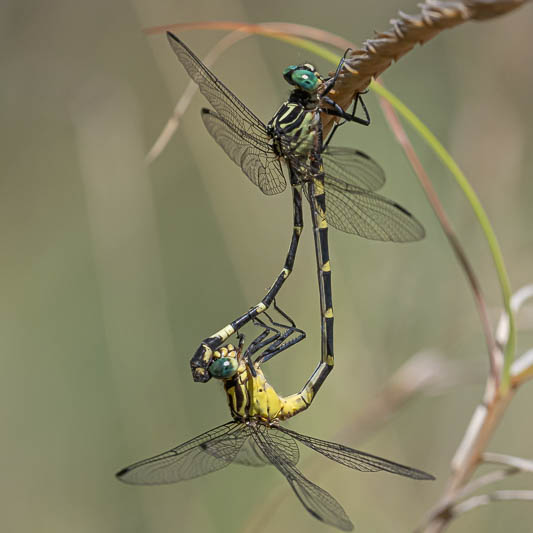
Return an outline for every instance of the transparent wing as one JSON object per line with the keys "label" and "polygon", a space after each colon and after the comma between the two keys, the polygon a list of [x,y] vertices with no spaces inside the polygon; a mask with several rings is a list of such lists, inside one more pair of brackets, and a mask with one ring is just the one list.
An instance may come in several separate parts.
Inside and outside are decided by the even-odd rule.
{"label": "transparent wing", "polygon": [[121,481],[132,484],[166,484],[194,478],[221,469],[232,462],[249,434],[245,425],[232,421],[210,430],[166,452],[130,465],[116,474]]}
{"label": "transparent wing", "polygon": [[202,113],[202,119],[209,133],[223,149],[233,162],[240,166],[249,179],[267,195],[278,194],[286,188],[286,182],[279,159],[275,154],[269,144],[258,142],[256,138],[241,130],[235,128],[234,123],[227,122],[224,118],[213,111],[203,108]]}
{"label": "transparent wing", "polygon": [[242,447],[237,455],[234,460],[234,463],[243,465],[247,466],[256,467],[264,466],[270,464],[268,460],[252,439],[248,439]]}
{"label": "transparent wing", "polygon": [[369,156],[363,152],[352,148],[338,147],[328,147],[322,154],[323,162],[326,175],[341,179],[348,184],[355,185],[364,189],[373,191],[377,190],[383,186],[386,180],[384,172],[380,165]]}
{"label": "transparent wing", "polygon": [[[242,447],[233,462],[249,466],[263,466],[271,463],[256,443],[254,439],[250,437]],[[279,432],[270,432],[271,440],[285,461],[292,465],[296,465],[299,460],[299,450],[296,441],[288,435],[283,434]]]}
{"label": "transparent wing", "polygon": [[353,525],[340,504],[326,491],[310,481],[292,464],[286,460],[285,453],[276,445],[276,439],[279,434],[276,428],[268,428],[264,426],[257,426],[251,431],[257,445],[268,459],[281,473],[287,480],[300,501],[310,514],[321,521],[345,531],[353,530]]}
{"label": "transparent wing", "polygon": [[268,144],[270,139],[267,133],[266,127],[262,121],[254,114],[214,75],[186,45],[174,35],[167,32],[169,42],[176,55],[194,82],[198,85],[201,92],[207,99],[226,123],[231,124],[234,130],[254,139],[257,144]]}
{"label": "transparent wing", "polygon": [[283,427],[278,427],[279,431],[291,436],[295,439],[312,449],[334,461],[354,469],[364,472],[384,471],[419,480],[429,480],[436,479],[432,475],[417,469],[406,466],[360,451],[335,443],[321,440],[294,432]]}
{"label": "transparent wing", "polygon": [[[324,179],[326,199],[326,217],[329,224],[333,227],[344,232],[358,235],[371,240],[398,242],[407,242],[421,240],[425,235],[425,230],[412,214],[395,202],[375,193],[326,175]],[[304,186],[304,191],[309,201],[308,189]]]}

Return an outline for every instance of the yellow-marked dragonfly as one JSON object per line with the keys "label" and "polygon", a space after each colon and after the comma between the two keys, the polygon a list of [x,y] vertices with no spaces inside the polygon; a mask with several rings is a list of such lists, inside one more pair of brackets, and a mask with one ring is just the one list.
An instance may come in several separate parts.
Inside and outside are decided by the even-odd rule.
{"label": "yellow-marked dragonfly", "polygon": [[[322,335],[321,360],[312,378],[316,393],[333,367],[333,314],[328,237],[328,223],[340,230],[374,240],[404,242],[419,240],[424,236],[424,229],[408,211],[395,202],[375,193],[385,182],[383,170],[372,158],[353,148],[331,147],[322,141],[321,113],[331,114],[342,120],[368,125],[370,120],[363,102],[357,96],[351,114],[343,110],[327,95],[332,91],[343,64],[341,60],[334,77],[323,79],[312,64],[292,65],[283,71],[284,79],[294,87],[287,102],[283,104],[269,123],[265,124],[220,81],[180,39],[168,32],[168,40],[178,59],[215,110],[202,109],[202,118],[209,133],[252,182],[267,196],[285,191],[288,175],[293,197],[293,228],[289,250],[282,270],[262,300],[244,314],[202,341],[190,361],[194,380],[204,382],[211,378],[208,368],[216,350],[233,334],[268,308],[292,271],[300,236],[303,229],[302,188],[310,204],[316,255],[320,298]],[[358,100],[362,103],[366,118],[360,118],[355,115]]]}
{"label": "yellow-marked dragonfly", "polygon": [[[272,465],[283,475],[307,511],[318,520],[345,531],[353,530],[353,525],[342,507],[333,496],[304,476],[296,466],[299,459],[298,442],[338,463],[363,472],[383,471],[419,480],[432,480],[433,476],[422,471],[339,444],[300,434],[285,427],[280,423],[306,409],[310,401],[307,390],[289,396],[281,397],[267,381],[260,365],[304,338],[305,333],[297,328],[289,317],[276,306],[277,310],[290,322],[289,326],[273,321],[266,312],[270,325],[257,318],[253,321],[265,329],[244,351],[244,337],[240,336],[238,347],[229,344],[214,352],[209,371],[212,377],[222,380],[233,419],[163,453],[133,464],[117,473],[117,477],[125,483],[147,485],[167,484],[190,479],[219,470],[233,463],[251,466]],[[261,350],[261,354],[251,357]]]}

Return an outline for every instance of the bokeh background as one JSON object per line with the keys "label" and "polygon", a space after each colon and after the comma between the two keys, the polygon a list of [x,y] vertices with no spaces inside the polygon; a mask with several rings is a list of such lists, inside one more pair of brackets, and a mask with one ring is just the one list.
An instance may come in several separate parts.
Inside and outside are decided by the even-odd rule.
{"label": "bokeh background", "polygon": [[[313,25],[358,42],[387,27],[398,10],[417,12],[416,1],[221,1],[172,2],[167,0],[94,2],[4,0],[0,6],[1,137],[0,224],[1,482],[2,530],[8,532],[227,532],[322,531],[327,528],[307,515],[274,468],[255,470],[237,466],[185,483],[163,487],[130,487],[117,482],[113,474],[127,464],[160,452],[230,419],[220,383],[193,384],[187,362],[201,340],[258,301],[279,270],[290,239],[290,195],[263,197],[209,137],[199,118],[199,108],[206,103],[198,94],[166,151],[149,169],[142,160],[189,81],[162,35],[146,37],[141,30],[154,25],[203,20],[280,21]],[[383,118],[375,95],[365,98],[373,118],[372,128],[343,127],[336,144],[360,147],[383,165],[389,180],[383,192],[412,210],[427,229],[427,239],[414,245],[377,244],[331,231],[337,365],[311,409],[289,423],[294,430],[356,447],[433,472],[439,478],[434,483],[420,483],[385,474],[360,474],[302,451],[304,472],[339,499],[360,532],[410,532],[441,494],[449,472],[449,462],[482,391],[487,368],[485,344],[469,288],[413,174]],[[503,18],[482,24],[468,23],[416,49],[385,73],[384,82],[428,124],[455,156],[477,190],[497,231],[515,289],[533,279],[532,199],[533,86],[532,9],[531,5]],[[289,92],[279,72],[288,64],[312,59],[323,71],[331,66],[285,44],[257,35],[234,46],[213,69],[265,122]],[[306,341],[267,365],[267,377],[282,395],[298,391],[319,359],[319,314],[309,217],[294,272],[279,301],[308,333]],[[459,384],[415,397],[389,420],[361,438],[356,422],[390,377],[413,354],[431,350],[459,366]],[[501,302],[490,256],[472,212],[445,169],[413,133],[414,144],[481,279],[494,320]],[[530,532],[533,508],[527,503],[502,503],[474,510],[452,525],[452,532]],[[489,449],[532,458],[531,385],[519,393]],[[221,36],[222,32],[190,31],[179,34],[201,58]],[[502,486],[531,488],[532,480],[524,476]],[[533,334],[520,332],[519,352],[532,344]]]}

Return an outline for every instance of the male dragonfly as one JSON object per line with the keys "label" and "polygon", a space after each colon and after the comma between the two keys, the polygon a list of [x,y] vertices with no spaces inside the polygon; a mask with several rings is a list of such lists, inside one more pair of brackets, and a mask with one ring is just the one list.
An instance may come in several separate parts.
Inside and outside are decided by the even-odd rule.
{"label": "male dragonfly", "polygon": [[239,165],[250,180],[266,195],[281,193],[286,188],[285,167],[291,184],[293,199],[293,228],[290,246],[283,268],[263,299],[244,314],[202,341],[191,360],[191,367],[195,381],[208,381],[211,376],[208,370],[214,352],[234,333],[269,307],[292,270],[303,225],[301,189],[310,201],[314,233],[321,308],[322,338],[322,356],[320,365],[316,370],[318,388],[333,367],[333,313],[331,289],[331,270],[327,238],[328,222],[337,229],[375,240],[398,242],[414,241],[424,237],[424,229],[408,211],[395,202],[373,192],[385,183],[384,173],[379,165],[365,153],[349,148],[323,146],[320,113],[332,114],[342,119],[368,125],[369,119],[365,106],[366,120],[355,116],[356,97],[353,113],[347,113],[337,106],[327,94],[332,91],[343,62],[339,63],[335,76],[325,79],[309,64],[288,67],[284,72],[284,78],[294,87],[288,101],[284,103],[267,126],[249,109],[207,68],[185,44],[172,34],[167,33],[170,44],[185,69],[215,110],[202,109],[202,118],[209,132],[234,162]]}

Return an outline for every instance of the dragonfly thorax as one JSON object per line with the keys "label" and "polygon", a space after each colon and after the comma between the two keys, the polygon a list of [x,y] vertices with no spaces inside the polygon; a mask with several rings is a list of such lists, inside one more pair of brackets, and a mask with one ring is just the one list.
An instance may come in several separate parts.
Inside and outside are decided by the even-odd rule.
{"label": "dragonfly thorax", "polygon": [[242,360],[236,374],[230,379],[224,380],[224,387],[231,413],[234,419],[245,422],[255,420],[262,423],[271,424],[278,420],[282,414],[283,404],[283,398],[279,396],[271,385],[267,381],[262,371],[258,366],[254,365],[254,376],[248,365]]}
{"label": "dragonfly thorax", "polygon": [[267,126],[267,130],[272,137],[274,142],[274,147],[277,154],[283,157],[290,158],[294,156],[299,157],[307,157],[312,149],[320,127],[320,115],[316,108],[308,109],[299,102],[289,100],[282,105]]}
{"label": "dragonfly thorax", "polygon": [[[242,351],[242,346],[236,347],[229,343],[213,353],[213,361],[208,369],[212,376],[222,380],[226,394],[231,413],[234,419],[243,422],[256,422],[269,425],[275,424],[280,420],[284,420],[306,408],[306,403],[299,394],[286,397],[278,395],[274,388],[268,383],[259,364],[246,361]],[[249,364],[253,365],[253,372],[250,368]]]}

